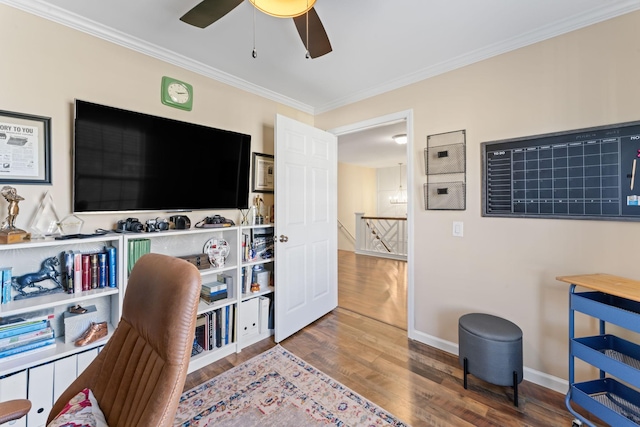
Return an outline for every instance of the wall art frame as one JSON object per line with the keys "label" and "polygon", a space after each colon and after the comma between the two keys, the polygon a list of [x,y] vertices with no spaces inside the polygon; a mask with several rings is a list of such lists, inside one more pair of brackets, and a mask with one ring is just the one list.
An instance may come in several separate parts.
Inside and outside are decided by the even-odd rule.
{"label": "wall art frame", "polygon": [[0,110],[0,184],[51,184],[51,118],[47,117]]}
{"label": "wall art frame", "polygon": [[274,171],[274,156],[266,154],[254,152],[252,160],[252,192],[267,193],[273,193],[275,180]]}

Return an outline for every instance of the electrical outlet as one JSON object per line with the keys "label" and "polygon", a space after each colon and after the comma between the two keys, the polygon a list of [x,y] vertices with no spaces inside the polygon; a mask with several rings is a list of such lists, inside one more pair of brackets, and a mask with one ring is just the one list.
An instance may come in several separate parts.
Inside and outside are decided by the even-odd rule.
{"label": "electrical outlet", "polygon": [[454,237],[463,237],[463,222],[459,221],[455,221],[454,220],[453,225],[452,233]]}

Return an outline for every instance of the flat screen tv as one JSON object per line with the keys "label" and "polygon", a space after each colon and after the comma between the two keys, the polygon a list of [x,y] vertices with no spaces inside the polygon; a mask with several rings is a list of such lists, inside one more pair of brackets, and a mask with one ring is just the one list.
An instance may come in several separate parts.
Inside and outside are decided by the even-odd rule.
{"label": "flat screen tv", "polygon": [[73,212],[78,213],[156,211],[181,211],[248,208],[251,139],[248,135],[106,106],[76,99],[75,106],[73,157]]}

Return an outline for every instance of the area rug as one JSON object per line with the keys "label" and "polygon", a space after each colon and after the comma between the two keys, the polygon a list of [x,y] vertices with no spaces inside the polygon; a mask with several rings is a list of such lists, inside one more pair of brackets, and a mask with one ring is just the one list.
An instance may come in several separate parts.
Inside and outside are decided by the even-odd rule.
{"label": "area rug", "polygon": [[392,415],[278,345],[232,369],[184,393],[181,397],[174,425],[183,427],[226,426],[242,427],[261,426],[319,426],[328,424],[338,426],[409,426]]}

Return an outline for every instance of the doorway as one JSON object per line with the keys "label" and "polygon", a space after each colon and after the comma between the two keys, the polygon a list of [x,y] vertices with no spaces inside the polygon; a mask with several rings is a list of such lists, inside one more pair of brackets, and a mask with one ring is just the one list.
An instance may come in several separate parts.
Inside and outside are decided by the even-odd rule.
{"label": "doorway", "polygon": [[[383,172],[377,176],[388,176],[391,171],[396,177],[398,172],[398,163],[402,163],[399,170],[405,172],[407,201],[406,208],[406,224],[408,232],[406,261],[356,254],[350,250],[345,250],[345,242],[339,243],[338,260],[338,305],[362,315],[380,320],[406,330],[410,333],[413,327],[413,287],[411,270],[413,249],[413,226],[411,210],[413,204],[412,197],[414,187],[413,182],[413,138],[412,111],[408,110],[333,129],[329,131],[338,137],[338,163],[344,161],[341,157],[341,139],[351,142],[362,136],[373,138],[387,134],[385,144],[394,145],[391,136],[401,133],[407,134],[407,142],[399,157],[395,154],[380,154],[383,158],[364,168],[373,167]],[[346,213],[339,206],[338,225],[339,241],[349,234],[355,240],[355,212]],[[376,141],[361,141],[355,150],[363,157],[363,153],[377,152]],[[376,206],[365,214],[376,216],[380,210],[376,201]],[[339,174],[338,188],[345,188],[345,184]],[[390,197],[382,192],[378,192],[377,197]]]}

